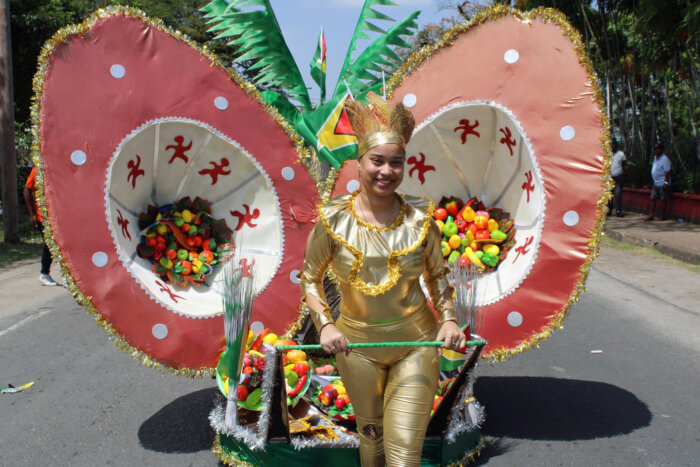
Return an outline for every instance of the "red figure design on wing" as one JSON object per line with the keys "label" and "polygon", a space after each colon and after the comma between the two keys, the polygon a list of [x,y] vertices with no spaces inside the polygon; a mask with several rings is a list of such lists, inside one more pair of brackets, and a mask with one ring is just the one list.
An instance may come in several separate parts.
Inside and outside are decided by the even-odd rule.
{"label": "red figure design on wing", "polygon": [[136,179],[140,176],[145,175],[145,171],[140,169],[141,158],[137,154],[135,160],[131,160],[127,163],[127,167],[131,170],[130,171],[127,176],[127,182],[131,181],[132,189],[135,189]]}
{"label": "red figure design on wing", "polygon": [[174,152],[168,164],[172,164],[175,159],[182,159],[186,163],[188,162],[188,158],[184,153],[190,149],[191,149],[193,143],[191,140],[187,146],[184,145],[184,136],[179,135],[174,138],[175,144],[169,145],[165,147],[166,151],[170,149],[174,149]]}
{"label": "red figure design on wing", "polygon": [[527,203],[529,203],[530,199],[530,191],[534,191],[535,187],[533,183],[533,176],[532,171],[529,171],[525,173],[526,179],[526,183],[525,181],[522,185],[522,190],[526,190],[527,196]]}
{"label": "red figure design on wing", "polygon": [[480,133],[474,130],[479,126],[479,121],[475,119],[475,122],[472,126],[469,119],[462,119],[459,121],[460,125],[455,128],[453,132],[457,132],[458,130],[462,130],[461,138],[462,144],[465,144],[467,139],[468,135],[474,135],[478,138],[480,137]]}
{"label": "red figure design on wing", "polygon": [[251,275],[251,271],[255,264],[254,258],[250,265],[248,265],[248,261],[247,258],[244,258],[239,261],[239,266],[241,267],[237,269],[241,271],[243,277],[250,277]]}
{"label": "red figure design on wing", "polygon": [[519,246],[514,250],[518,253],[517,254],[514,258],[513,263],[518,259],[521,254],[527,254],[529,251],[529,246],[533,243],[534,239],[534,235],[526,238],[525,243],[524,245]]}
{"label": "red figure design on wing", "polygon": [[131,237],[129,232],[128,229],[129,220],[124,218],[120,210],[118,208],[117,211],[118,215],[117,222],[118,224],[121,228],[122,235],[127,238],[131,241]]}
{"label": "red figure design on wing", "polygon": [[167,293],[172,301],[176,303],[177,303],[177,299],[184,299],[185,298],[175,294],[174,293],[167,285],[156,279],[156,283],[159,287],[159,291]]}
{"label": "red figure design on wing", "polygon": [[508,148],[511,156],[513,156],[513,146],[515,146],[516,142],[512,137],[512,133],[509,127],[505,127],[498,130],[503,133],[504,137],[499,140],[500,144],[505,144]]}
{"label": "red figure design on wing", "polygon": [[218,175],[227,175],[232,172],[229,170],[224,170],[224,168],[229,166],[229,160],[223,157],[218,165],[215,161],[209,161],[213,168],[200,170],[198,174],[206,175],[210,175],[212,179],[212,185],[215,185],[218,181]]}
{"label": "red figure design on wing", "polygon": [[235,231],[241,230],[246,223],[251,227],[255,227],[258,225],[252,223],[252,219],[257,219],[260,215],[260,211],[256,207],[251,213],[250,208],[247,204],[242,204],[246,212],[244,213],[237,211],[230,211],[231,215],[238,217],[238,224],[235,229]]}
{"label": "red figure design on wing", "polygon": [[422,185],[425,181],[424,173],[428,171],[434,171],[437,169],[433,166],[429,165],[425,165],[425,156],[423,153],[419,153],[421,157],[420,161],[414,156],[409,157],[407,161],[408,164],[416,164],[409,171],[409,177],[412,177],[412,173],[417,170],[418,172],[418,177]]}

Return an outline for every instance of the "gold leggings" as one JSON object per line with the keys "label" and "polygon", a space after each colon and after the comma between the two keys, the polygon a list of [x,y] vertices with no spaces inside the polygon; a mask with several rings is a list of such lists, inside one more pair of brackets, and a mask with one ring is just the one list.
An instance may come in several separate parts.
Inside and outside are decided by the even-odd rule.
{"label": "gold leggings", "polygon": [[[355,349],[348,356],[337,354],[337,364],[355,412],[360,444],[360,455],[363,466],[406,466],[419,466],[423,443],[439,375],[439,359],[437,349],[430,347],[397,347],[389,348]],[[436,320],[428,308],[398,322],[378,325],[369,325],[340,316],[335,324],[351,343],[393,341],[429,341],[435,339],[437,332]]]}

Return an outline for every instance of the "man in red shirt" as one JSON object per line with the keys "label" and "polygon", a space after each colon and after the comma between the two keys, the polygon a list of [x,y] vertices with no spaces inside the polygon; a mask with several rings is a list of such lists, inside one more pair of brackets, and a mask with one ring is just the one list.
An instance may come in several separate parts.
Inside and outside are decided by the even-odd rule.
{"label": "man in red shirt", "polygon": [[[42,214],[37,208],[35,198],[35,190],[37,168],[33,167],[31,172],[26,182],[24,190],[24,198],[29,214],[31,225],[38,230],[43,233]],[[50,277],[50,267],[52,262],[52,258],[49,249],[44,241],[44,246],[41,261],[41,271],[39,279],[43,285],[52,286],[59,285]]]}

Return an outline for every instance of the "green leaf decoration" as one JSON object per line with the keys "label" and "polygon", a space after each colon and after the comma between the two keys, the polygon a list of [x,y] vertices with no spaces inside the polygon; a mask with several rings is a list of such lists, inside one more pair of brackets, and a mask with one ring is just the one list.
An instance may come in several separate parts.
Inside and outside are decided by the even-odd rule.
{"label": "green leaf decoration", "polygon": [[287,91],[294,100],[298,101],[304,111],[312,110],[306,86],[284,38],[271,6],[268,0],[231,0],[229,4],[224,0],[216,0],[211,2],[202,9],[209,24],[213,25],[208,31],[218,34],[215,39],[229,39],[229,44],[237,48],[235,61],[239,63],[248,60],[256,61],[248,70],[259,70],[253,83],[275,87],[279,87]]}
{"label": "green leaf decoration", "polygon": [[[345,79],[353,94],[365,94],[371,87],[376,88],[381,82],[381,70],[388,68],[392,68],[398,65],[401,59],[392,48],[399,47],[411,48],[409,44],[404,41],[400,36],[413,34],[418,26],[415,20],[421,11],[414,12],[387,31],[382,30],[369,20],[379,20],[394,21],[393,19],[375,10],[372,6],[383,5],[397,5],[392,0],[366,0],[359,18],[341,70],[340,77],[334,91],[334,98],[344,94],[346,90]],[[357,41],[361,39],[371,39],[367,32],[377,32],[382,34],[360,54],[357,59],[353,59],[353,53],[357,47]]]}
{"label": "green leaf decoration", "polygon": [[199,197],[195,197],[197,198],[192,202],[192,211],[193,213],[197,213],[202,212],[211,213],[211,208],[209,202]]}
{"label": "green leaf decoration", "polygon": [[150,216],[147,212],[143,212],[139,214],[138,221],[139,230],[142,230],[149,226],[154,222],[155,218],[155,216]]}
{"label": "green leaf decoration", "polygon": [[140,256],[145,258],[147,257],[151,257],[155,252],[155,248],[147,245],[145,244],[138,244],[137,247],[137,252]]}

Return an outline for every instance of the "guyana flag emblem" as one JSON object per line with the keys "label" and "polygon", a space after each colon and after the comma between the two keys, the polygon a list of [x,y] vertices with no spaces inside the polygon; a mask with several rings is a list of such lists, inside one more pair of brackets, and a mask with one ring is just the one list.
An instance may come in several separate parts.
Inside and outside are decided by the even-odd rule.
{"label": "guyana flag emblem", "polygon": [[332,158],[338,160],[342,160],[353,157],[357,150],[357,141],[346,111],[344,107],[348,97],[346,94],[335,106],[317,133],[317,143],[316,148],[319,155],[325,153],[330,153]]}

